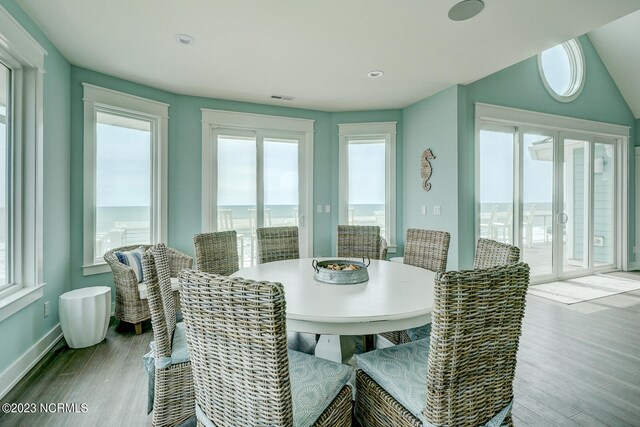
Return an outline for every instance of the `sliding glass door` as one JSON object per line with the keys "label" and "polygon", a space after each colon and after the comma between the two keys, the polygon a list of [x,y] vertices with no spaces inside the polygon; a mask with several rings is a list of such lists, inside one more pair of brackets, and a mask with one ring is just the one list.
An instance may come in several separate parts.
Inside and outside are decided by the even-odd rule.
{"label": "sliding glass door", "polygon": [[522,260],[530,264],[532,279],[540,281],[584,275],[597,270],[610,269],[616,266],[616,241],[617,231],[615,154],[617,141],[592,135],[553,131],[522,126],[502,126],[484,123],[479,130],[478,151],[478,188],[479,206],[477,218],[478,233],[480,237],[490,238],[520,247]]}
{"label": "sliding glass door", "polygon": [[214,144],[215,153],[217,158],[216,194],[217,216],[217,231],[234,230],[238,233],[238,244],[241,267],[255,264],[257,257],[257,242],[256,229],[260,227],[283,226],[299,226],[301,245],[306,239],[304,219],[301,220],[300,192],[301,172],[300,164],[302,160],[301,137],[295,134],[270,134],[250,131],[218,130]]}

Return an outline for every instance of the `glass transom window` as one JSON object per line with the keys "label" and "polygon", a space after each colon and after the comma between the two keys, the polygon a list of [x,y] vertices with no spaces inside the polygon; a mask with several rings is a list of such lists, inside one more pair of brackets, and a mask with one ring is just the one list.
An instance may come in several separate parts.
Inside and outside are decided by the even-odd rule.
{"label": "glass transom window", "polygon": [[548,92],[556,99],[562,102],[568,102],[574,100],[580,93],[584,84],[585,70],[583,53],[579,43],[576,39],[572,39],[542,52],[538,57],[538,61],[541,78]]}

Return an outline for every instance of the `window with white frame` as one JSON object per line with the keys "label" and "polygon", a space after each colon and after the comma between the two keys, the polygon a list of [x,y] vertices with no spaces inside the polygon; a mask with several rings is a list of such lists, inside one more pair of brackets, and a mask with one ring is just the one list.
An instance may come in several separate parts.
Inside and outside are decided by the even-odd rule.
{"label": "window with white frame", "polygon": [[340,153],[339,196],[339,224],[362,225],[380,225],[381,234],[387,241],[391,252],[396,248],[395,223],[395,172],[396,122],[339,124]]}
{"label": "window with white frame", "polygon": [[573,39],[543,51],[538,56],[538,63],[540,75],[543,83],[547,91],[557,100],[563,102],[569,102],[577,98],[584,86],[585,78],[585,64],[584,57],[580,43],[577,39]]}
{"label": "window with white frame", "polygon": [[166,166],[168,108],[166,104],[90,85],[84,84],[85,115],[84,120],[84,272],[90,274],[108,271],[103,259],[104,253],[117,247],[156,243],[166,239]]}
{"label": "window with white frame", "polygon": [[0,320],[6,318],[39,298],[43,296],[42,259],[42,205],[43,201],[42,138],[42,95],[45,51],[15,20],[4,8],[0,7],[0,94]]}

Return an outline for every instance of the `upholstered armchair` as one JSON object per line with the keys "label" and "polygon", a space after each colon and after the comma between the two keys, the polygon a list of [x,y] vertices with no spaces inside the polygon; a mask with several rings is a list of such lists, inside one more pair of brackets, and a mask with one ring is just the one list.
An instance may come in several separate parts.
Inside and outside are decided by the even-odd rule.
{"label": "upholstered armchair", "polygon": [[[111,268],[114,279],[116,299],[115,308],[115,317],[121,321],[133,324],[137,335],[142,332],[142,322],[151,318],[147,298],[147,293],[142,271],[142,254],[152,245],[132,245],[112,249],[104,254],[104,259]],[[167,248],[172,287],[175,301],[179,304],[178,286],[177,275],[183,268],[193,268],[193,259],[187,255],[175,249]]]}

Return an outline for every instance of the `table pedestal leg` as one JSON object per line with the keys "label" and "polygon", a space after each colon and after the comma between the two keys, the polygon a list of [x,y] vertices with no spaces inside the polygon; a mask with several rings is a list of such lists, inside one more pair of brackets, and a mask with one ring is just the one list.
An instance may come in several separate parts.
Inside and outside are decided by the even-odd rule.
{"label": "table pedestal leg", "polygon": [[363,352],[367,352],[375,349],[375,335],[364,335],[362,336],[363,342]]}
{"label": "table pedestal leg", "polygon": [[316,356],[339,363],[347,364],[355,352],[355,347],[353,338],[350,336],[326,335],[321,335],[317,343],[315,351]]}

